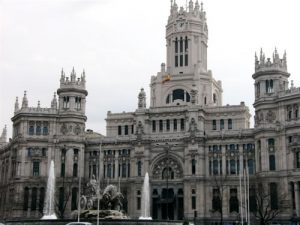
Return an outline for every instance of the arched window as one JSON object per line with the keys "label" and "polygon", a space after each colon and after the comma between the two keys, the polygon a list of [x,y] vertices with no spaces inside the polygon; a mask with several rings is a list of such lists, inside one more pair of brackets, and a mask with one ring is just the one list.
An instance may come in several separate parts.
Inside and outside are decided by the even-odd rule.
{"label": "arched window", "polygon": [[191,164],[192,175],[195,175],[196,171],[196,160],[194,159],[192,159]]}
{"label": "arched window", "polygon": [[228,129],[232,129],[232,119],[228,119]]}
{"label": "arched window", "polygon": [[29,199],[29,188],[27,187],[24,188],[24,193],[23,206],[23,210],[26,211],[27,211],[28,207]]}
{"label": "arched window", "polygon": [[36,210],[37,206],[36,208],[37,204],[36,206],[37,200],[37,189],[35,186],[33,189],[32,187],[31,200],[31,209],[32,211]]}
{"label": "arched window", "polygon": [[138,174],[136,175],[141,176],[142,176],[142,162],[140,161],[138,161],[137,165],[138,169],[137,167],[137,172]]}
{"label": "arched window", "polygon": [[216,159],[214,160],[213,161],[213,174],[216,175],[218,174],[218,168],[219,170],[218,165],[218,160]]}
{"label": "arched window", "polygon": [[79,164],[75,163],[73,165],[73,177],[77,177],[78,173],[78,165]]}
{"label": "arched window", "polygon": [[275,155],[269,155],[269,170],[271,171],[275,171],[276,169]]}
{"label": "arched window", "polygon": [[239,204],[237,196],[237,189],[230,189],[230,212],[239,212]]}
{"label": "arched window", "polygon": [[69,108],[69,96],[65,96],[64,98],[63,96],[63,108],[65,109]]}
{"label": "arched window", "polygon": [[213,93],[213,103],[217,103],[217,97],[215,93]]}
{"label": "arched window", "polygon": [[74,187],[75,188],[72,188],[71,205],[71,210],[76,210],[77,208],[77,200],[78,188]]}
{"label": "arched window", "polygon": [[174,179],[174,171],[171,169],[173,168],[167,167],[163,169],[162,174],[162,178],[163,180],[168,178],[169,179]]}
{"label": "arched window", "polygon": [[221,119],[220,122],[220,129],[223,130],[224,128],[224,119]]}
{"label": "arched window", "polygon": [[42,213],[43,212],[44,204],[45,192],[45,188],[43,187],[40,188],[39,203],[39,212]]}

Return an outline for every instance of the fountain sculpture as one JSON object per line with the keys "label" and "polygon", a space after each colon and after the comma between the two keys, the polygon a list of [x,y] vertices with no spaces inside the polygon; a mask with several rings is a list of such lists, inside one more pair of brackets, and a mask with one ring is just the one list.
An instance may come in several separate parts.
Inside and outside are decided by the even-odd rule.
{"label": "fountain sculpture", "polygon": [[57,219],[57,217],[55,213],[55,178],[54,163],[52,159],[51,162],[49,170],[47,185],[46,198],[44,205],[43,215],[42,219]]}
{"label": "fountain sculpture", "polygon": [[141,211],[141,217],[140,215],[139,219],[146,220],[152,220],[152,217],[150,215],[150,192],[149,181],[149,177],[148,172],[146,172],[144,180],[142,194]]}

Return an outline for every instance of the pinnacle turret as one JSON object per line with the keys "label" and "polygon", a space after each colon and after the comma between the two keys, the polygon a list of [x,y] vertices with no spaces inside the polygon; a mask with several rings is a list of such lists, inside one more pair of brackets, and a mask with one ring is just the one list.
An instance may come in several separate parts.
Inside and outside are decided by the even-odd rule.
{"label": "pinnacle turret", "polygon": [[28,107],[28,103],[27,94],[25,90],[24,93],[24,94],[22,102],[22,108],[27,108]]}
{"label": "pinnacle turret", "polygon": [[279,70],[285,72],[287,72],[287,66],[286,53],[283,54],[283,58],[281,59],[278,53],[277,49],[276,47],[273,53],[272,62],[270,58],[265,59],[265,55],[262,49],[261,49],[260,53],[260,57],[259,61],[258,58],[255,52],[255,72],[270,70]]}
{"label": "pinnacle turret", "polygon": [[60,88],[70,86],[78,88],[85,89],[85,71],[82,73],[80,78],[76,78],[76,73],[74,67],[73,68],[70,74],[70,77],[66,76],[65,77],[65,73],[62,68],[61,74],[61,78],[60,81],[61,85]]}
{"label": "pinnacle turret", "polygon": [[19,110],[19,106],[18,97],[16,97],[15,105],[14,112],[17,112]]}
{"label": "pinnacle turret", "polygon": [[51,108],[56,109],[57,109],[57,99],[55,91],[54,94],[53,98],[51,102]]}
{"label": "pinnacle turret", "polygon": [[2,143],[6,143],[7,135],[7,127],[5,124],[5,128],[4,126],[2,133],[0,137],[0,145]]}

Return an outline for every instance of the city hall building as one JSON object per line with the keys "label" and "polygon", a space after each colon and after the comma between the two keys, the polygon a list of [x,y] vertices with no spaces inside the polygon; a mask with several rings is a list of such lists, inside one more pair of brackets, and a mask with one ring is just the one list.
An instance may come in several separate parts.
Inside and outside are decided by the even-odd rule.
{"label": "city hall building", "polygon": [[[186,9],[173,2],[166,28],[166,63],[162,63],[159,72],[150,78],[150,97],[141,89],[138,94],[137,108],[130,112],[113,113],[108,111],[106,121],[106,136],[85,128],[87,118],[85,112],[88,95],[85,84],[87,79],[84,72],[78,76],[73,69],[69,77],[62,71],[59,85],[49,108],[30,107],[25,91],[23,99],[16,99],[14,113],[12,117],[13,127],[12,138],[8,141],[5,127],[0,140],[0,218],[41,218],[43,209],[50,161],[54,159],[56,179],[57,214],[66,218],[70,217],[72,211],[77,209],[79,176],[81,180],[83,195],[87,182],[94,176],[100,178],[102,188],[108,184],[116,184],[124,195],[122,208],[130,218],[139,218],[141,211],[141,196],[144,177],[147,171],[150,179],[151,216],[155,219],[181,220],[185,218],[214,222],[220,220],[221,212],[225,221],[239,221],[246,205],[242,200],[246,193],[251,212],[255,210],[256,182],[265,189],[270,201],[270,210],[278,210],[276,221],[289,221],[300,216],[299,186],[300,176],[300,126],[299,117],[300,89],[293,86],[287,68],[286,54],[281,55],[275,50],[271,58],[266,58],[263,52],[256,56],[253,78],[255,98],[253,106],[255,110],[254,128],[250,128],[250,117],[249,108],[242,102],[238,105],[222,105],[222,82],[214,79],[213,74],[207,67],[208,26],[202,4],[190,0]],[[243,173],[245,167],[249,174],[249,190],[240,185],[240,177]],[[251,221],[256,217],[251,213]]]}

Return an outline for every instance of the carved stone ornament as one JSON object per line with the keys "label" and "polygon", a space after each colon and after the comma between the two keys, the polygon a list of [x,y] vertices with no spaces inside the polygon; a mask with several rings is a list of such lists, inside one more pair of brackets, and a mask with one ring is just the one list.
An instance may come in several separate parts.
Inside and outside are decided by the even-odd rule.
{"label": "carved stone ornament", "polygon": [[63,134],[67,134],[68,130],[66,124],[64,123],[61,127],[61,133]]}
{"label": "carved stone ornament", "polygon": [[272,123],[276,118],[276,116],[274,112],[270,110],[269,110],[266,116],[266,120],[270,123]]}
{"label": "carved stone ornament", "polygon": [[77,124],[74,128],[74,134],[79,135],[81,133],[81,129],[79,124]]}
{"label": "carved stone ornament", "polygon": [[175,179],[182,178],[183,176],[183,171],[179,163],[175,160],[171,158],[167,158],[165,157],[156,163],[152,172],[152,175],[154,179],[166,179],[167,174],[166,176],[167,167],[169,167],[169,179]]}

